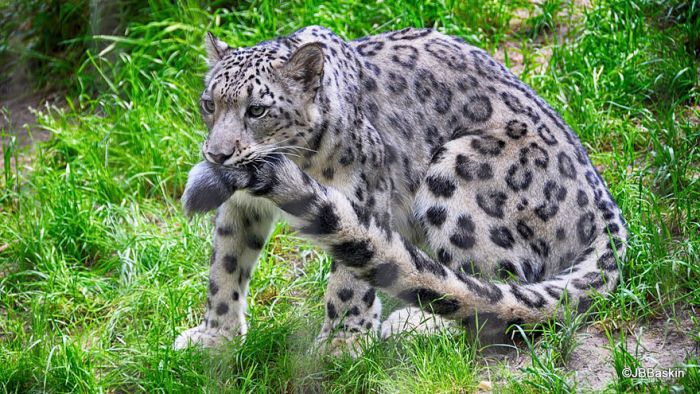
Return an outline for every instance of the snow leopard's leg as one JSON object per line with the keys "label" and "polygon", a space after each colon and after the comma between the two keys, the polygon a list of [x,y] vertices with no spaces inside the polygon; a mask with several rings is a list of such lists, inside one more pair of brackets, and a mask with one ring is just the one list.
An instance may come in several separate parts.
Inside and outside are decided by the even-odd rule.
{"label": "snow leopard's leg", "polygon": [[450,331],[454,329],[458,326],[455,322],[416,307],[410,306],[393,311],[382,323],[381,328],[381,338],[385,339],[391,336],[399,334],[404,335],[429,335],[440,334],[446,331]]}
{"label": "snow leopard's leg", "polygon": [[381,304],[374,288],[366,282],[358,280],[347,268],[334,262],[331,267],[331,272],[325,296],[325,303],[326,313],[322,328],[317,340],[322,347],[332,354],[337,354],[347,351],[353,356],[357,356],[361,350],[361,341],[367,338],[367,334],[372,334],[378,332],[380,326]]}
{"label": "snow leopard's leg", "polygon": [[193,345],[201,345],[205,347],[215,347],[237,335],[245,335],[247,328],[245,319],[246,307],[246,297],[251,276],[265,242],[274,226],[278,210],[267,200],[259,198],[253,198],[243,192],[238,192],[218,208],[213,241],[214,247],[211,258],[209,286],[204,321],[199,325],[181,333],[175,341],[174,348],[180,349]]}

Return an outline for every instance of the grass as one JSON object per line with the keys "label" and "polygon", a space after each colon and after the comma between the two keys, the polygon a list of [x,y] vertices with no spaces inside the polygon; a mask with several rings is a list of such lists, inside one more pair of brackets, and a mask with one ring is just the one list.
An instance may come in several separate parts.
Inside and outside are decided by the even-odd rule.
{"label": "grass", "polygon": [[[686,376],[672,384],[623,378],[621,369],[642,363],[623,342],[628,327],[656,319],[681,319],[700,305],[700,114],[698,85],[700,5],[697,1],[601,0],[584,9],[569,2],[550,0],[536,6],[523,0],[437,1],[411,6],[396,0],[388,0],[372,6],[359,2],[300,0],[285,2],[241,2],[229,9],[218,5],[202,8],[194,0],[173,5],[151,2],[128,26],[126,36],[95,36],[104,50],[83,52],[70,82],[66,108],[41,113],[39,123],[53,134],[31,154],[18,151],[9,130],[1,130],[5,156],[0,185],[0,390],[7,392],[316,392],[474,392],[482,380],[493,380],[495,391],[566,392],[581,389],[565,364],[577,342],[572,329],[584,324],[575,316],[538,328],[543,335],[526,340],[521,350],[534,356],[532,365],[518,372],[483,362],[483,346],[463,335],[447,334],[369,344],[362,359],[319,359],[310,349],[323,317],[323,291],[329,271],[329,259],[279,224],[254,276],[250,296],[250,331],[245,343],[236,340],[222,353],[170,350],[177,333],[198,323],[204,307],[211,226],[210,218],[184,219],[178,202],[189,167],[198,160],[205,129],[195,108],[204,68],[203,35],[209,29],[234,46],[245,46],[313,24],[322,24],[349,38],[407,26],[434,27],[497,53],[508,42],[519,42],[524,63],[521,77],[560,111],[578,133],[628,220],[631,243],[620,287],[610,298],[597,300],[588,320],[609,332],[614,378],[608,389],[622,391],[700,391],[697,356],[685,359]],[[534,52],[552,53],[543,67],[536,67]],[[698,321],[693,320],[694,340],[700,342]],[[530,16],[516,24],[522,9]]]}

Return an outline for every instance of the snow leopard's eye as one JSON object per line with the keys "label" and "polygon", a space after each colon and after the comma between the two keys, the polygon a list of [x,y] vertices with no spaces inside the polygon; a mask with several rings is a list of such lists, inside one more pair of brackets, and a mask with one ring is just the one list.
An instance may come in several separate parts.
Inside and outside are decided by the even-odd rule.
{"label": "snow leopard's eye", "polygon": [[210,114],[214,113],[215,108],[215,104],[213,100],[209,99],[202,99],[201,102],[201,106],[205,113]]}
{"label": "snow leopard's eye", "polygon": [[263,106],[256,105],[252,105],[248,108],[247,112],[250,117],[257,118],[261,117],[267,112],[267,108]]}

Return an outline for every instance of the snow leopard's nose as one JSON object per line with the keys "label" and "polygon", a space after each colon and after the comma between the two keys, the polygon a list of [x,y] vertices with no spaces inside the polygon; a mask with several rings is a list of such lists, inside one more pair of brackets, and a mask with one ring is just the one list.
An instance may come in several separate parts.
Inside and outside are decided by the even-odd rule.
{"label": "snow leopard's nose", "polygon": [[227,160],[232,157],[232,154],[218,153],[207,152],[207,154],[213,162],[218,164],[222,164]]}

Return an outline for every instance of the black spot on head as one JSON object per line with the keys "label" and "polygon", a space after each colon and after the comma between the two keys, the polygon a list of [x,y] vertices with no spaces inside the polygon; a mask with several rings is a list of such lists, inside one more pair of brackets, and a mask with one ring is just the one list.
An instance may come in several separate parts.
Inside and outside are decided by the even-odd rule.
{"label": "black spot on head", "polygon": [[354,162],[355,158],[354,152],[353,151],[351,147],[348,147],[341,157],[339,159],[339,163],[344,166],[348,166]]}
{"label": "black spot on head", "polygon": [[239,292],[234,290],[232,293],[232,300],[234,301],[238,301],[240,297],[240,296]]}

